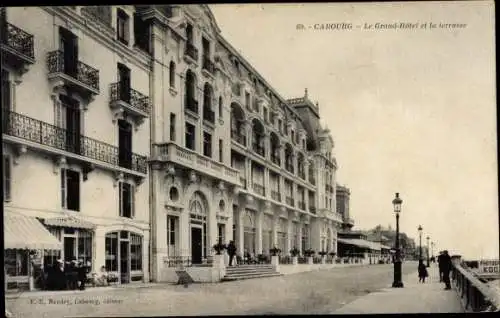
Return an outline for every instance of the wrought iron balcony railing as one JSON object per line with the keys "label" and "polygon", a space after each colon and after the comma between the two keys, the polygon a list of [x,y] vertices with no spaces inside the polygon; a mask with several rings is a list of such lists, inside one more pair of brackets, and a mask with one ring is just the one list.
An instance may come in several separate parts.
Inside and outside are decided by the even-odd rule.
{"label": "wrought iron balcony railing", "polygon": [[205,56],[203,58],[203,62],[202,67],[203,69],[208,71],[210,74],[214,74],[215,72],[215,66],[214,62],[211,61],[209,57]]}
{"label": "wrought iron balcony railing", "polygon": [[4,110],[2,115],[2,132],[8,135],[20,138],[43,145],[55,148],[119,167],[122,167],[145,174],[147,173],[147,157],[132,153],[124,153],[117,147],[50,124],[39,120],[10,111]]}
{"label": "wrought iron balcony railing", "polygon": [[290,206],[294,206],[294,199],[291,197],[286,197],[286,204],[288,204]]}
{"label": "wrought iron balcony railing", "polygon": [[135,90],[130,88],[129,92],[125,91],[120,82],[110,84],[110,98],[112,102],[117,101],[122,101],[128,104],[134,108],[149,115],[150,113],[150,106],[149,97],[144,95],[139,92]]}
{"label": "wrought iron balcony railing", "polygon": [[305,202],[301,201],[298,202],[298,206],[301,210],[305,210],[306,209],[305,206],[306,208]]}
{"label": "wrought iron balcony railing", "polygon": [[309,212],[315,214],[316,214],[316,207],[314,206],[309,206]]}
{"label": "wrought iron balcony railing", "polygon": [[253,148],[254,152],[255,152],[261,156],[264,156],[265,154],[264,146],[259,145],[258,143],[254,143],[253,146]]}
{"label": "wrought iron balcony railing", "polygon": [[246,146],[246,135],[238,133],[237,131],[232,130],[231,133],[231,138],[240,144],[244,146]]}
{"label": "wrought iron balcony railing", "polygon": [[5,25],[6,25],[5,30],[1,31],[5,32],[2,36],[2,44],[6,45],[15,51],[29,58],[34,59],[34,36],[19,28],[11,24],[6,22]]}
{"label": "wrought iron balcony railing", "polygon": [[185,54],[191,58],[195,61],[198,61],[199,57],[198,49],[191,43],[187,42],[186,45],[186,49]]}
{"label": "wrought iron balcony railing", "polygon": [[273,190],[272,192],[271,190],[271,198],[276,201],[281,201],[281,195],[279,191],[277,191]]}
{"label": "wrought iron balcony railing", "polygon": [[198,114],[199,109],[198,102],[193,98],[187,97],[185,101],[186,105],[185,104],[185,109],[197,114]]}
{"label": "wrought iron balcony railing", "polygon": [[76,66],[74,70],[66,69],[67,68],[64,57],[64,52],[57,50],[48,53],[47,60],[49,74],[57,73],[61,73],[65,74],[90,87],[98,91],[99,89],[99,71],[88,65],[80,61],[76,61]]}
{"label": "wrought iron balcony railing", "polygon": [[254,192],[262,196],[266,195],[265,194],[265,187],[262,185],[257,183],[253,183],[253,188]]}
{"label": "wrought iron balcony railing", "polygon": [[205,120],[213,124],[214,122],[215,124],[215,112],[209,109],[204,108],[203,111],[203,120]]}

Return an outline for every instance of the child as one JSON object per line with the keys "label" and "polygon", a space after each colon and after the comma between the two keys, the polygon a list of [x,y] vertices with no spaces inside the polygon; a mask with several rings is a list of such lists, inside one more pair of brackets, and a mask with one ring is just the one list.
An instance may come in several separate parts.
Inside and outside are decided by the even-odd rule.
{"label": "child", "polygon": [[428,273],[425,264],[424,264],[422,259],[420,259],[419,262],[418,268],[419,282],[425,283],[425,278],[428,277]]}

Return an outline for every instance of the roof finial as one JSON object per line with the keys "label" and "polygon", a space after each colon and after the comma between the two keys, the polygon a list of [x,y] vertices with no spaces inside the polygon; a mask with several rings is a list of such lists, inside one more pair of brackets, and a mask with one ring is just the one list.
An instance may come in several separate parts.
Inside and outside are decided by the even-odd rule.
{"label": "roof finial", "polygon": [[309,89],[305,88],[305,93],[304,97],[307,98],[308,96],[308,90]]}

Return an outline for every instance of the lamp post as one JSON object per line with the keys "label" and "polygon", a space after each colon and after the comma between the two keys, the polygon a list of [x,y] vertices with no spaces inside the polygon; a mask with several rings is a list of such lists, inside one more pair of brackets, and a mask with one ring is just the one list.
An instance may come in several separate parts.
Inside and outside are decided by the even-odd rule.
{"label": "lamp post", "polygon": [[422,233],[423,229],[421,225],[420,224],[418,228],[419,236],[419,260],[422,259]]}
{"label": "lamp post", "polygon": [[399,243],[399,214],[401,211],[401,207],[402,201],[399,197],[399,193],[395,193],[395,198],[392,202],[396,216],[396,240],[395,244],[396,252],[394,263],[394,278],[393,282],[392,287],[396,288],[400,288],[404,287],[402,280],[402,274],[401,263]]}
{"label": "lamp post", "polygon": [[426,237],[427,243],[427,267],[431,266],[430,265],[429,250],[429,243],[430,237],[428,236]]}
{"label": "lamp post", "polygon": [[434,252],[433,254],[435,244],[432,240],[431,243],[431,257],[434,261]]}

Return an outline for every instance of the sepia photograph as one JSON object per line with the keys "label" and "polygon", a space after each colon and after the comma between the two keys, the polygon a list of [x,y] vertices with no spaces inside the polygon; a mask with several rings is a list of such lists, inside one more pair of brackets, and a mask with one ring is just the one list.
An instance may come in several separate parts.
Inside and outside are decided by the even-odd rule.
{"label": "sepia photograph", "polygon": [[500,272],[495,27],[495,2],[479,1],[431,1],[347,2],[142,4],[82,6],[0,6],[2,164],[4,293],[5,316],[17,318],[196,316],[227,315],[317,315],[499,312],[500,308]]}

